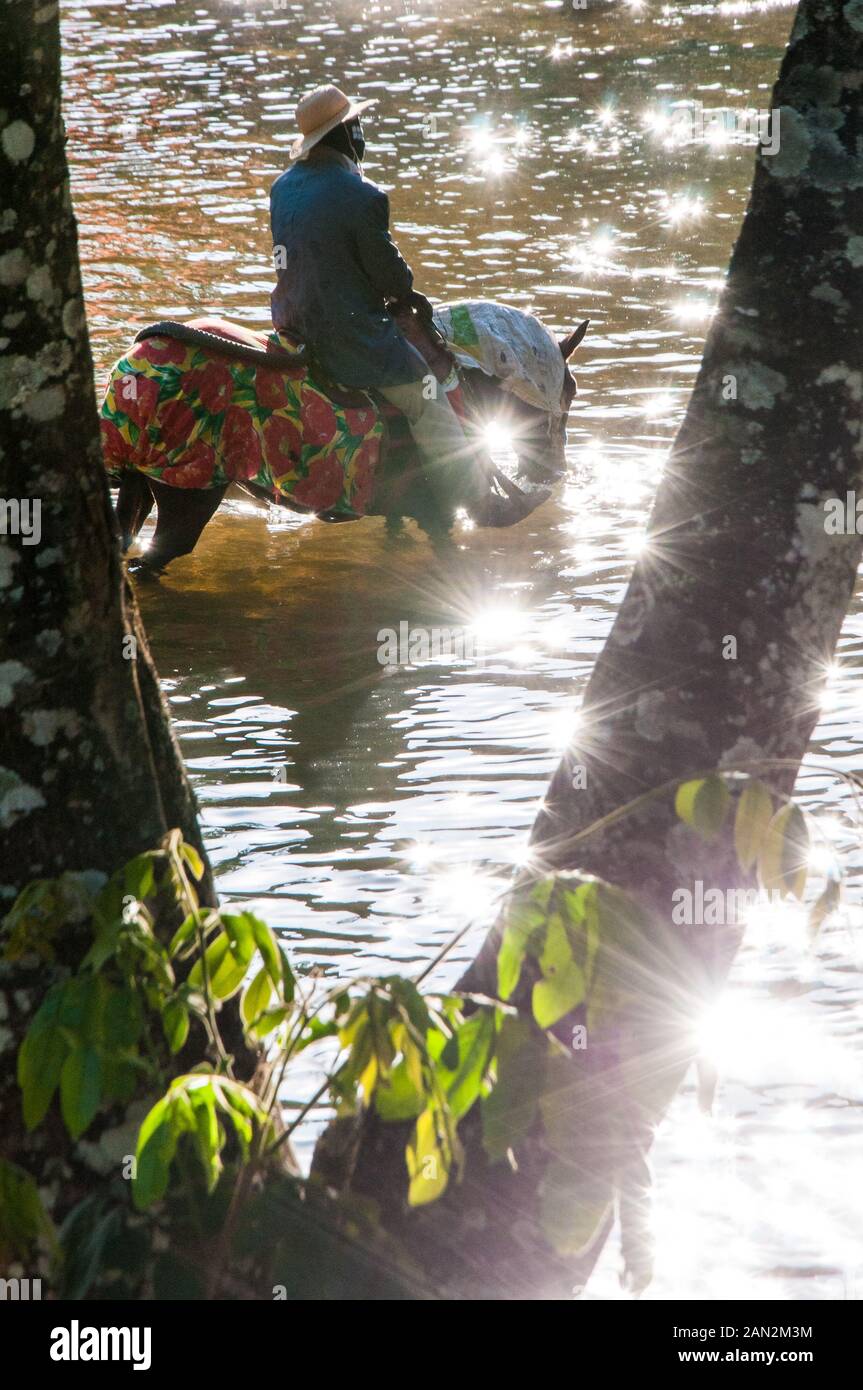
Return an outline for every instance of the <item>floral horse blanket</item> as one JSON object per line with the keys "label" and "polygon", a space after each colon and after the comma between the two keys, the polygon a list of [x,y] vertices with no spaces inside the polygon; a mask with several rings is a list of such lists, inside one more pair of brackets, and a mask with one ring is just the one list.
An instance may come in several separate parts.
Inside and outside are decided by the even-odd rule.
{"label": "floral horse blanket", "polygon": [[[247,348],[279,350],[281,361],[271,368],[170,336],[147,336],[114,365],[101,409],[104,459],[112,478],[131,468],[176,488],[209,489],[246,481],[294,507],[337,519],[362,517],[369,510],[387,436],[387,454],[394,459],[410,442],[405,419],[392,407],[357,392],[345,393],[315,380],[314,367],[283,365],[284,354],[295,354],[294,345],[281,334],[259,335],[220,320],[195,320],[189,325],[232,338]],[[409,322],[399,323],[434,369],[459,417],[466,418],[465,400],[451,365],[477,368],[498,380],[501,388],[553,417],[561,413],[565,366],[555,335],[531,314],[491,301],[467,301],[438,307],[434,320],[444,351],[412,332]]]}
{"label": "floral horse blanket", "polygon": [[[339,404],[315,381],[310,367],[267,367],[221,355],[208,348],[167,337],[147,337],[114,364],[100,413],[105,466],[114,479],[129,468],[177,488],[216,488],[237,481],[252,483],[304,510],[346,518],[363,517],[371,500],[384,430],[383,417],[370,400],[360,405]],[[267,339],[270,346],[291,352],[291,342],[274,333]]]}

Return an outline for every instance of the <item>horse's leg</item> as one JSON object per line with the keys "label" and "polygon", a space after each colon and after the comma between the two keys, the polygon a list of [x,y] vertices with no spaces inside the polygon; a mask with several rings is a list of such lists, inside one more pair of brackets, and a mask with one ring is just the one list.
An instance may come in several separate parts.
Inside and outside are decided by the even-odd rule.
{"label": "horse's leg", "polygon": [[154,499],[148,478],[134,469],[122,473],[119,485],[116,516],[121,535],[121,542],[123,553],[127,551],[139,533],[154,504]]}
{"label": "horse's leg", "polygon": [[173,487],[151,479],[150,483],[158,508],[158,519],[151,546],[132,569],[160,573],[175,558],[192,552],[203,530],[216,511],[227,491],[226,487],[207,489],[185,489]]}

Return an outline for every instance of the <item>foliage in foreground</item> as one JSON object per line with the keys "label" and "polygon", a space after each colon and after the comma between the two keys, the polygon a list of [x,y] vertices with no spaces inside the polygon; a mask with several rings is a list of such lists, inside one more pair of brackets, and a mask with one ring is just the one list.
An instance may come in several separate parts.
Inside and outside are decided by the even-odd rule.
{"label": "foliage in foreground", "polygon": [[[655,946],[655,925],[631,896],[600,880],[570,873],[523,881],[508,895],[500,941],[496,997],[420,992],[417,982],[395,975],[334,987],[316,972],[298,977],[273,931],[256,916],[201,907],[196,889],[203,868],[195,851],[173,831],[160,849],[138,856],[105,883],[81,873],[32,884],[21,894],[2,927],[6,960],[36,955],[53,964],[56,942],[69,920],[88,920],[92,943],[75,971],[58,971],[18,1050],[18,1073],[24,1124],[33,1131],[58,1111],[69,1137],[111,1154],[128,1113],[136,1116],[134,1151],[114,1158],[110,1181],[74,1207],[56,1233],[31,1178],[13,1164],[0,1162],[0,1263],[25,1259],[36,1245],[50,1256],[60,1296],[113,1295],[214,1296],[240,1265],[258,1294],[279,1285],[289,1298],[332,1283],[334,1262],[348,1269],[364,1243],[381,1246],[372,1211],[347,1199],[338,1230],[324,1219],[323,1195],[288,1162],[292,1132],[324,1095],[340,1117],[374,1111],[381,1121],[406,1124],[405,1201],[411,1207],[435,1202],[464,1169],[459,1126],[477,1107],[483,1147],[491,1163],[511,1163],[527,1135],[538,1135],[549,1160],[539,1194],[538,1220],[550,1245],[561,1253],[576,1253],[591,1237],[602,1214],[573,1205],[573,1153],[580,1139],[560,1090],[572,1086],[573,1060],[591,1031],[627,1017]],[[778,806],[764,783],[728,773],[702,776],[673,789],[678,817],[707,842],[719,836],[734,804],[733,839],[740,868],[773,893],[803,897],[809,836],[805,815],[791,801]],[[324,1055],[327,1080],[286,1124],[283,1093],[297,1058],[312,1045]],[[830,878],[811,914],[816,928],[838,900],[838,881]],[[407,1271],[385,1286],[394,1298],[411,1282]]]}

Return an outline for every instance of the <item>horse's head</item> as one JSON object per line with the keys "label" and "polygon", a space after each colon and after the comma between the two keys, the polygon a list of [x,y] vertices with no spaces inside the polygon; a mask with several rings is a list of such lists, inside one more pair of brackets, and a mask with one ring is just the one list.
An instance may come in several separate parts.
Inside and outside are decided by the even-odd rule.
{"label": "horse's head", "polygon": [[569,366],[569,362],[587,332],[590,320],[585,320],[558,343],[564,363],[564,373],[559,412],[553,413],[529,404],[479,372],[470,372],[473,394],[480,402],[479,418],[486,416],[493,419],[494,430],[508,436],[519,462],[519,476],[537,482],[548,483],[560,477],[565,471],[566,428],[569,411],[577,393],[576,379]]}

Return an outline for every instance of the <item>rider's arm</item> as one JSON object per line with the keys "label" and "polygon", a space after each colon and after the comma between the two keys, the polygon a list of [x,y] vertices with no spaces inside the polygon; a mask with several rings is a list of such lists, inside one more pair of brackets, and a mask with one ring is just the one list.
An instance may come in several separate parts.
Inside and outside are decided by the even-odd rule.
{"label": "rider's arm", "polygon": [[389,205],[387,195],[376,189],[364,198],[355,225],[356,239],[360,262],[368,278],[384,299],[402,299],[410,292],[413,281],[412,272],[389,235]]}

